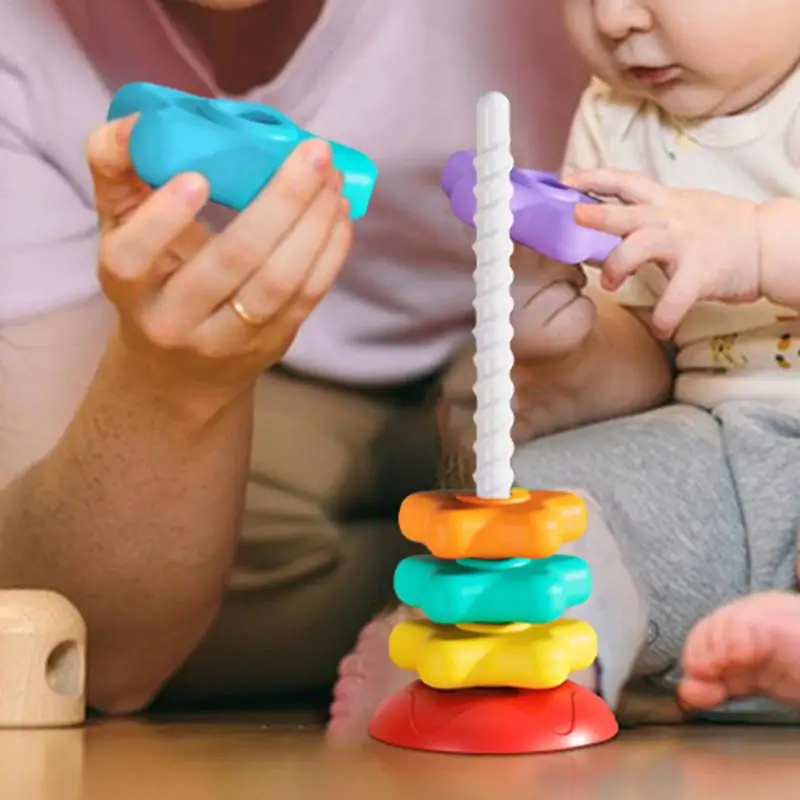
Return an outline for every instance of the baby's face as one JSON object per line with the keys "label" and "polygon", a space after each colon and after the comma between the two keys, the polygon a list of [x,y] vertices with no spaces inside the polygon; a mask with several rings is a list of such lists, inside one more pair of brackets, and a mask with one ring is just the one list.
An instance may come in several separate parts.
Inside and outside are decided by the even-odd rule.
{"label": "baby's face", "polygon": [[594,73],[611,85],[634,95],[649,98],[675,117],[692,119],[733,114],[752,106],[769,94],[800,61],[800,0],[561,0],[570,37]]}

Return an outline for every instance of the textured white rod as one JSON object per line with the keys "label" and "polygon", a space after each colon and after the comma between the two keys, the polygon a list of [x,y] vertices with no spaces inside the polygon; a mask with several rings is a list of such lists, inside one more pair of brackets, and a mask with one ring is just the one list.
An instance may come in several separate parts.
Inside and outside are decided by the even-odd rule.
{"label": "textured white rod", "polygon": [[510,204],[513,191],[510,175],[513,163],[510,147],[510,103],[503,94],[492,92],[483,96],[477,104],[476,195],[476,240],[473,248],[476,256],[475,282],[476,294],[473,305],[476,313],[474,335],[476,346],[476,381],[474,389],[477,405],[475,416],[477,435],[475,446],[476,468],[474,475],[477,497],[487,499],[504,499],[510,496],[513,484],[511,431],[514,419],[512,405],[514,389],[511,377],[513,358],[511,347],[513,332],[510,319],[513,306],[511,291],[513,275],[510,263],[513,247],[510,234],[513,218]]}

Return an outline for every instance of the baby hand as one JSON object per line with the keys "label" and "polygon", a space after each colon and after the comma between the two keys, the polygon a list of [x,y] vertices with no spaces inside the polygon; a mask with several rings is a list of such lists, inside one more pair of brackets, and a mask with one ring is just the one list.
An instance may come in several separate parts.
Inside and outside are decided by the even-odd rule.
{"label": "baby hand", "polygon": [[671,337],[693,305],[702,300],[716,300],[736,303],[754,301],[760,296],[760,257],[756,203],[710,191],[665,187],[640,174],[618,170],[602,169],[573,174],[566,182],[578,190],[621,200],[622,204],[581,204],[576,207],[575,219],[580,225],[619,236],[624,239],[603,265],[602,286],[610,291],[616,290],[645,264],[652,263],[661,268],[670,281],[653,312],[652,323],[655,334],[663,338]]}

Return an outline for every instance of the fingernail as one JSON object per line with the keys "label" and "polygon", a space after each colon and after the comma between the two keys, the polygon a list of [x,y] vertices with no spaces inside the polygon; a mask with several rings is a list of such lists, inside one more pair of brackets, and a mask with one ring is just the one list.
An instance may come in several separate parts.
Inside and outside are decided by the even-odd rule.
{"label": "fingernail", "polygon": [[173,190],[180,196],[187,205],[192,206],[198,206],[205,202],[208,191],[208,183],[204,176],[194,173],[188,173],[178,176],[175,180],[172,185]]}
{"label": "fingernail", "polygon": [[324,141],[320,139],[315,139],[306,143],[304,149],[303,153],[305,160],[315,168],[320,169],[330,163],[331,153],[329,145]]}
{"label": "fingernail", "polygon": [[138,114],[122,119],[118,124],[116,124],[114,132],[116,143],[121,146],[126,144],[129,138],[131,132],[138,118]]}

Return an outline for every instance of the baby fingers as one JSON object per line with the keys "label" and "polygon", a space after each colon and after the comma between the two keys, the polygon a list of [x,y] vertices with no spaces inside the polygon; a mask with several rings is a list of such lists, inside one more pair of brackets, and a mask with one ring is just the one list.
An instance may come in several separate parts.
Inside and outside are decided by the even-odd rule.
{"label": "baby fingers", "polygon": [[664,201],[666,190],[662,185],[640,173],[630,171],[614,169],[597,169],[574,173],[567,177],[563,183],[580,191],[606,197],[616,197],[624,203],[640,205],[659,204]]}
{"label": "baby fingers", "polygon": [[702,298],[702,288],[697,276],[697,272],[685,266],[676,272],[671,278],[667,287],[658,301],[653,312],[651,323],[653,331],[659,338],[666,340],[673,336],[678,327],[692,307]]}
{"label": "baby fingers", "polygon": [[602,287],[609,291],[614,291],[620,287],[626,279],[633,275],[645,264],[656,263],[662,268],[674,262],[677,255],[673,239],[663,227],[641,227],[626,238],[611,254],[602,267]]}
{"label": "baby fingers", "polygon": [[647,226],[657,227],[665,227],[667,223],[666,215],[662,207],[647,205],[591,204],[577,204],[575,208],[575,221],[581,226],[621,237],[625,237]]}

